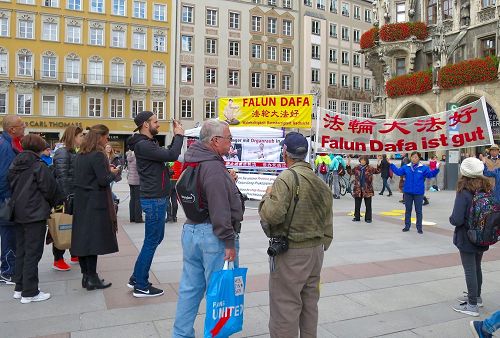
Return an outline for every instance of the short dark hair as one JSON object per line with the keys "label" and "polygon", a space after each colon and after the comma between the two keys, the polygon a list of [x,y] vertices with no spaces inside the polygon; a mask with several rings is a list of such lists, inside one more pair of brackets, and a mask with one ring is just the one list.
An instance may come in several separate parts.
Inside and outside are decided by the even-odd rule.
{"label": "short dark hair", "polygon": [[365,155],[363,155],[359,157],[359,161],[361,164],[361,160],[365,160],[367,166],[369,163],[369,157]]}
{"label": "short dark hair", "polygon": [[46,149],[47,142],[40,136],[36,134],[28,134],[22,138],[21,144],[24,150],[28,150],[32,151],[36,153],[40,153]]}
{"label": "short dark hair", "polygon": [[420,158],[418,159],[422,159],[421,153],[417,151],[413,151],[410,156],[411,157],[414,155],[416,155]]}

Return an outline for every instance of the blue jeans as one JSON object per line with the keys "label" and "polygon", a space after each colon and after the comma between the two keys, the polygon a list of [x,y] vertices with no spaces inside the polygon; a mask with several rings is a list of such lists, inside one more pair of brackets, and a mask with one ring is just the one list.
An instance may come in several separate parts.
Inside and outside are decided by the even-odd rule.
{"label": "blue jeans", "polygon": [[149,285],[149,272],[156,248],[162,241],[164,237],[165,225],[165,217],[167,210],[167,203],[166,198],[152,199],[140,198],[142,208],[145,214],[145,236],[143,245],[136,261],[132,278],[136,280],[136,288],[141,289],[147,289]]}
{"label": "blue jeans", "polygon": [[415,205],[416,219],[416,226],[417,230],[422,230],[422,208],[424,195],[417,195],[408,193],[404,193],[405,213],[405,228],[411,228],[411,216],[413,204]]}
{"label": "blue jeans", "polygon": [[12,224],[10,225],[0,225],[0,239],[1,243],[0,266],[0,273],[6,276],[14,276],[15,263],[16,255],[15,256],[16,248],[16,238],[15,231],[16,227]]}
{"label": "blue jeans", "polygon": [[483,322],[483,327],[488,333],[492,334],[497,330],[500,328],[500,311],[496,311],[496,312],[492,314],[489,318],[486,318]]}
{"label": "blue jeans", "polygon": [[185,337],[195,337],[195,332],[193,327],[200,303],[205,294],[212,272],[222,269],[224,265],[225,245],[213,232],[212,224],[206,223],[200,224],[184,224],[181,240],[183,249],[183,270],[179,288],[179,293],[174,326],[172,337],[176,338]]}
{"label": "blue jeans", "polygon": [[392,194],[392,192],[388,183],[388,181],[389,177],[382,177],[383,183],[383,187],[380,193],[381,194],[383,194],[386,188],[389,192],[389,194]]}

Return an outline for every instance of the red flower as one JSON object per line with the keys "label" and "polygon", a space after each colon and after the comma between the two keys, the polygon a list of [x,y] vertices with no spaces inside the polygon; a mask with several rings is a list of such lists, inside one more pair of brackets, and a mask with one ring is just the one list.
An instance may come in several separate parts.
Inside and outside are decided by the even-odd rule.
{"label": "red flower", "polygon": [[386,82],[386,91],[388,96],[392,98],[401,96],[414,95],[422,94],[431,90],[432,88],[432,72],[428,70],[400,76],[395,77]]}
{"label": "red flower", "polygon": [[366,49],[371,48],[375,45],[375,41],[378,40],[378,35],[379,31],[377,27],[374,27],[362,34],[361,38],[360,39],[360,45],[361,49]]}
{"label": "red flower", "polygon": [[427,25],[422,22],[409,23],[411,22],[403,22],[399,23],[388,24],[384,25],[380,30],[380,38],[382,41],[389,42],[400,41],[405,40],[413,36],[420,40],[425,40],[428,36]]}
{"label": "red flower", "polygon": [[497,79],[498,64],[496,59],[492,57],[487,57],[485,58],[468,60],[455,64],[448,65],[442,68],[439,73],[438,80],[440,87],[444,89],[463,86],[476,83],[493,81]]}

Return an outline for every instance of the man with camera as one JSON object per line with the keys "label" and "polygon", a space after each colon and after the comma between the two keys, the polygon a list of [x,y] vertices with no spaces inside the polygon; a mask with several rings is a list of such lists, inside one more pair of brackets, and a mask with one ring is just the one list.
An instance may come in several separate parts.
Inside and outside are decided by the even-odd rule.
{"label": "man with camera", "polygon": [[290,338],[297,337],[300,329],[300,337],[316,337],[318,317],[317,303],[319,299],[319,285],[324,253],[329,247],[333,238],[333,213],[332,209],[333,199],[330,189],[314,172],[310,165],[305,160],[308,150],[308,142],[302,134],[291,131],[283,142],[283,158],[288,168],[279,175],[272,186],[268,187],[259,205],[259,213],[264,231],[270,239],[270,246],[268,250],[271,271],[269,281],[270,313],[269,330],[272,338]]}

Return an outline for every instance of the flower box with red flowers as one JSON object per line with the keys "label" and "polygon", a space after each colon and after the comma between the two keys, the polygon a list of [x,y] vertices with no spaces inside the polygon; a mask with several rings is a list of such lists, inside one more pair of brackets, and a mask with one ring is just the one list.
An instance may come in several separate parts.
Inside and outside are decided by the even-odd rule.
{"label": "flower box with red flowers", "polygon": [[362,34],[362,35],[360,39],[360,45],[361,49],[366,49],[374,47],[375,43],[378,39],[378,37],[379,31],[377,27],[374,27],[369,30]]}
{"label": "flower box with red flowers", "polygon": [[439,86],[444,89],[458,87],[471,84],[492,81],[497,79],[498,65],[498,60],[494,57],[489,56],[485,58],[467,60],[459,63],[447,65],[442,68],[439,73],[438,80]]}
{"label": "flower box with red flowers", "polygon": [[415,95],[426,93],[432,89],[432,71],[430,70],[412,73],[405,75],[398,76],[391,79],[386,83],[386,89],[387,95],[391,98],[402,96]]}
{"label": "flower box with red flowers", "polygon": [[406,40],[410,38],[411,36],[415,36],[418,40],[425,40],[428,36],[428,32],[426,23],[421,22],[404,22],[400,23],[387,24],[380,29],[380,40],[387,42],[392,42]]}

